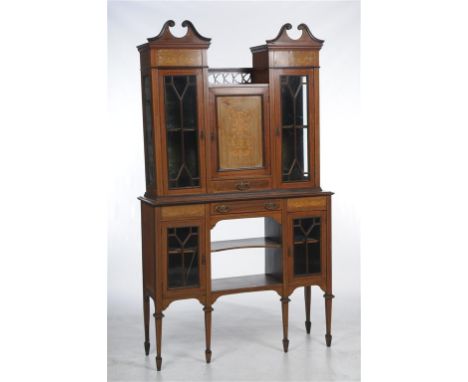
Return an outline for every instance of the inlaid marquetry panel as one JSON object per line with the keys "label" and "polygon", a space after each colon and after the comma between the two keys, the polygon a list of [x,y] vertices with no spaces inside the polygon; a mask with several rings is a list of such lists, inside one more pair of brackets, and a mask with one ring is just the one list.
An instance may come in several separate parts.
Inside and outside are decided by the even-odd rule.
{"label": "inlaid marquetry panel", "polygon": [[201,50],[195,49],[158,49],[156,55],[157,53],[157,62],[158,66],[202,66],[202,54]]}
{"label": "inlaid marquetry panel", "polygon": [[176,206],[164,207],[161,208],[161,216],[162,220],[171,220],[179,218],[184,219],[198,217],[203,217],[205,213],[204,205],[200,204],[193,205]]}
{"label": "inlaid marquetry panel", "polygon": [[326,197],[306,197],[304,198],[295,198],[287,200],[287,207],[288,211],[298,211],[306,209],[313,209],[326,210]]}
{"label": "inlaid marquetry panel", "polygon": [[262,96],[220,96],[216,98],[217,116],[218,146],[218,166],[219,170],[227,170],[247,168],[256,168],[263,167],[263,144],[262,121]]}
{"label": "inlaid marquetry panel", "polygon": [[291,66],[295,67],[308,66],[319,66],[318,56],[318,52],[310,50],[305,51],[297,50],[285,50],[283,51],[276,51],[272,52],[273,56],[273,65],[269,66],[278,67]]}

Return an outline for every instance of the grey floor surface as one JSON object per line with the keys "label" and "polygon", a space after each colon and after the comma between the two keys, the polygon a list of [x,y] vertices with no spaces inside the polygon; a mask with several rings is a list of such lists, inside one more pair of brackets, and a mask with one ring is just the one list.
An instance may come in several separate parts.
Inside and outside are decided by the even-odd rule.
{"label": "grey floor surface", "polygon": [[197,300],[176,301],[164,312],[162,348],[162,371],[156,372],[155,364],[154,318],[151,322],[151,348],[149,357],[144,355],[144,344],[142,306],[109,305],[108,316],[108,381],[324,381],[360,381],[360,306],[359,299],[346,296],[336,296],[333,307],[332,346],[327,349],[324,338],[325,330],[323,292],[313,287],[312,300],[312,333],[307,336],[304,325],[304,302],[302,289],[296,290],[291,297],[289,313],[289,351],[286,355],[282,350],[282,329],[279,296],[273,292],[252,293],[221,297],[214,305],[212,335],[212,363],[206,365],[204,355],[204,317],[201,304]]}

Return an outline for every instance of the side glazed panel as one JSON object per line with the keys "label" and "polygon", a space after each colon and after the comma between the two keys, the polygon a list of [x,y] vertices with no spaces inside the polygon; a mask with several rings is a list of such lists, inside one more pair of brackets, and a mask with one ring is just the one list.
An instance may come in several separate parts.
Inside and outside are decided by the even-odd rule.
{"label": "side glazed panel", "polygon": [[280,76],[280,92],[282,144],[281,150],[282,154],[281,159],[281,176],[283,182],[306,181],[310,179],[310,164],[309,155],[310,151],[309,142],[309,116],[308,101],[309,97],[308,93],[309,79],[307,75],[288,75],[286,76]]}
{"label": "side glazed panel", "polygon": [[144,126],[145,158],[146,184],[149,189],[155,186],[155,169],[154,154],[153,131],[152,105],[151,86],[151,80],[149,75],[145,75],[142,77],[143,105]]}

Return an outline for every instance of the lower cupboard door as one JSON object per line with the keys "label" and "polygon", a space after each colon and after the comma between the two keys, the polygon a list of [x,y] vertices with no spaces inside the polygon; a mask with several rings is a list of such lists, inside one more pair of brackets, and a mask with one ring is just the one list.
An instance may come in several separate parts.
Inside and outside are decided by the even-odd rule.
{"label": "lower cupboard door", "polygon": [[321,211],[314,211],[314,212],[290,214],[289,222],[291,243],[289,251],[290,259],[290,275],[293,281],[302,281],[306,282],[312,279],[320,280],[325,272],[326,230],[326,215]]}
{"label": "lower cupboard door", "polygon": [[166,294],[195,294],[204,290],[204,273],[202,269],[204,267],[205,253],[204,255],[205,241],[203,223],[196,221],[192,222],[188,221],[182,222],[169,222],[163,224],[163,251],[164,289]]}

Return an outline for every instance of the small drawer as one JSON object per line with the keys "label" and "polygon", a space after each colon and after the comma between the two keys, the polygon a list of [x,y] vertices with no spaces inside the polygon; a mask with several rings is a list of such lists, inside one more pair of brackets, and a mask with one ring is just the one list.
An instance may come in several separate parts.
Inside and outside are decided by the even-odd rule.
{"label": "small drawer", "polygon": [[204,217],[205,213],[205,205],[201,204],[196,204],[192,205],[175,206],[161,207],[161,220],[165,221],[170,220],[184,219],[193,218],[197,218]]}
{"label": "small drawer", "polygon": [[326,210],[327,203],[326,205],[327,200],[325,196],[318,197],[310,197],[298,198],[288,199],[287,204],[287,211],[298,211],[310,209],[321,210]]}
{"label": "small drawer", "polygon": [[211,214],[214,215],[226,214],[239,213],[245,213],[267,211],[281,211],[281,201],[274,199],[268,199],[266,200],[256,200],[236,202],[216,203],[211,203]]}
{"label": "small drawer", "polygon": [[226,192],[246,192],[251,191],[271,188],[271,179],[266,178],[264,179],[254,179],[234,180],[216,181],[212,181],[212,186],[213,192],[217,193]]}

